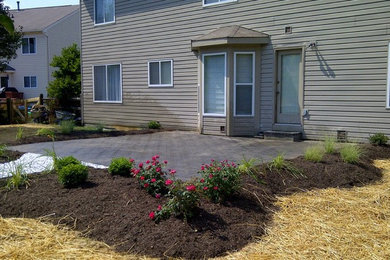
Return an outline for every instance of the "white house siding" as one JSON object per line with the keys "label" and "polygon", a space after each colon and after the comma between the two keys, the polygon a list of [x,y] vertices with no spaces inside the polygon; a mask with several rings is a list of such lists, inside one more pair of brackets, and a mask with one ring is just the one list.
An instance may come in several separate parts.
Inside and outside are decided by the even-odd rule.
{"label": "white house siding", "polygon": [[[260,74],[261,82],[260,99],[260,130],[271,130],[274,119],[274,48],[293,46],[301,48],[316,39],[319,55],[312,49],[305,50],[304,108],[309,110],[309,118],[304,120],[304,134],[306,138],[317,139],[329,134],[335,134],[337,130],[346,130],[350,139],[367,138],[370,133],[381,131],[390,135],[390,111],[385,110],[388,44],[390,40],[390,2],[385,0],[346,1],[342,0],[330,0],[322,1],[300,0],[281,1],[277,0],[240,0],[236,2],[204,7],[201,0],[134,1],[116,0],[116,24],[93,26],[93,1],[82,0],[81,5],[83,64],[84,116],[85,122],[101,122],[109,124],[134,125],[144,124],[150,120],[158,120],[165,126],[189,129],[197,129],[198,123],[198,77],[197,57],[190,49],[190,40],[220,27],[230,25],[239,25],[271,35],[271,43],[263,49]],[[92,64],[105,64],[113,62],[122,62],[123,78],[123,104],[93,104]],[[147,88],[147,60],[161,58],[174,58],[174,88],[166,89]],[[293,33],[288,35],[283,34],[286,25],[293,27]]]}
{"label": "white house siding", "polygon": [[[48,41],[49,45],[48,52],[49,64],[50,64],[54,56],[60,55],[63,48],[68,47],[74,43],[76,43],[80,48],[80,40],[81,36],[80,27],[80,13],[81,12],[77,11],[67,16],[66,16],[47,28],[44,33],[48,36]],[[55,69],[53,67],[49,66],[49,82],[53,80],[52,73]]]}
{"label": "white house siding", "polygon": [[[24,37],[36,37],[36,54],[22,54],[20,47],[17,51],[17,58],[12,60],[9,64],[11,67],[15,68],[15,72],[10,74],[9,87],[13,87],[17,88],[19,92],[24,92],[24,98],[28,98],[37,97],[41,94],[46,95],[46,89],[48,82],[48,67],[47,58],[48,60],[47,51],[47,38],[44,34],[40,33],[25,33]],[[37,88],[24,88],[24,76],[37,76]]]}

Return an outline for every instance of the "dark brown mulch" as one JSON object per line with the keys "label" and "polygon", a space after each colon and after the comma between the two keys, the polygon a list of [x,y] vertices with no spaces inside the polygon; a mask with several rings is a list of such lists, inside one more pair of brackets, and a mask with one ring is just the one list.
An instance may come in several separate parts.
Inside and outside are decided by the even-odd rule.
{"label": "dark brown mulch", "polygon": [[307,162],[301,157],[289,161],[304,172],[305,177],[297,178],[284,171],[271,171],[264,165],[260,167],[261,174],[268,185],[257,184],[252,177],[242,176],[242,190],[223,204],[214,204],[202,199],[198,217],[186,223],[182,220],[174,218],[156,224],[148,218],[149,212],[156,209],[159,204],[163,204],[164,199],[154,199],[138,186],[134,178],[110,177],[105,170],[90,169],[89,182],[82,187],[74,189],[63,189],[58,183],[55,175],[34,175],[29,188],[10,192],[0,191],[0,214],[4,217],[35,217],[49,216],[55,224],[59,221],[86,233],[89,237],[103,241],[115,247],[118,251],[136,253],[159,257],[205,258],[222,255],[228,251],[238,250],[264,234],[264,227],[270,224],[274,207],[275,196],[316,188],[337,187],[345,188],[367,184],[381,178],[381,172],[370,164],[373,158],[390,158],[390,147],[368,147],[363,161],[357,165],[352,165],[342,162],[337,155],[329,155],[320,163]]}
{"label": "dark brown mulch", "polygon": [[0,155],[0,163],[4,163],[15,160],[19,159],[24,153],[16,151],[6,150],[5,149],[4,154]]}
{"label": "dark brown mulch", "polygon": [[[126,135],[147,134],[154,133],[163,130],[144,129],[140,129],[140,130],[118,131],[99,132],[93,131],[75,131],[70,134],[66,134],[56,133],[55,136],[55,141],[62,141],[78,139],[100,138],[103,137],[113,137]],[[34,135],[32,136],[25,137],[20,140],[10,140],[6,145],[14,145],[27,144],[43,142],[48,142],[52,141],[51,137]]]}

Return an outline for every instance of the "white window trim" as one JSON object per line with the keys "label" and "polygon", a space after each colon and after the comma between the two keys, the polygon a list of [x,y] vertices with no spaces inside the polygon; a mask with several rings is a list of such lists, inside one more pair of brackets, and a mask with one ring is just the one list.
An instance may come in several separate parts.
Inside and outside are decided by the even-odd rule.
{"label": "white window trim", "polygon": [[[38,88],[38,80],[37,76],[31,75],[33,76],[24,76],[23,79],[23,81],[25,77],[29,77],[29,79],[30,87],[25,87],[24,85],[24,89],[33,89]],[[31,77],[35,77],[36,79],[36,86],[35,87],[31,87],[32,83],[31,85]]]}
{"label": "white window trim", "polygon": [[[256,66],[255,61],[255,52],[234,52],[234,98],[234,117],[253,117],[254,115],[255,101],[255,84],[256,80],[255,69]],[[237,115],[236,112],[236,91],[237,85],[251,85],[252,87],[252,111],[250,115]],[[253,65],[252,70],[253,80],[252,78],[252,83],[237,83],[236,80],[236,60],[237,54],[252,54],[252,63]]]}
{"label": "white window trim", "polygon": [[220,2],[207,4],[206,5],[205,0],[202,0],[202,6],[204,7],[217,5],[222,4],[234,2],[236,2],[239,0],[234,0],[222,1],[221,3],[221,0],[218,1]]}
{"label": "white window trim", "polygon": [[[226,117],[226,105],[227,85],[227,53],[225,52],[221,52],[217,53],[213,53],[203,54],[202,57],[202,110],[203,116],[220,117]],[[209,56],[217,56],[219,55],[224,55],[225,61],[224,76],[225,74],[224,81],[224,93],[225,91],[224,100],[224,112],[223,114],[209,113],[205,113],[205,109],[204,104],[205,104],[204,100],[205,96],[204,85],[204,57]]]}
{"label": "white window trim", "polygon": [[[122,104],[123,102],[123,95],[122,72],[122,64],[120,63],[111,63],[109,64],[96,64],[92,66],[92,70],[93,94],[93,102],[95,103],[99,103],[118,104]],[[108,80],[107,73],[107,66],[111,66],[114,65],[119,65],[120,67],[120,97],[121,97],[120,101],[111,101],[107,100],[105,101],[99,100],[95,100],[95,84],[94,79],[95,81],[94,74],[94,68],[98,66],[105,66],[106,68],[106,93],[107,91]],[[107,93],[106,94],[108,97]]]}
{"label": "white window trim", "polygon": [[[151,87],[172,87],[174,86],[173,81],[174,83],[173,74],[174,69],[173,66],[173,59],[164,59],[162,60],[152,60],[148,61],[148,86]],[[161,83],[161,63],[164,62],[170,62],[171,64],[171,84],[152,84],[150,82],[150,63],[155,63],[158,62],[159,64],[159,82]]]}
{"label": "white window trim", "polygon": [[94,9],[94,26],[100,26],[105,25],[112,24],[116,23],[116,0],[114,0],[114,9],[113,11],[114,17],[113,21],[108,22],[96,23],[96,0],[93,1]]}
{"label": "white window trim", "polygon": [[388,62],[387,66],[388,70],[387,77],[387,91],[386,108],[389,109],[390,109],[390,42],[388,42]]}
{"label": "white window trim", "polygon": [[24,37],[21,39],[26,39],[24,38],[28,39],[33,38],[35,39],[34,50],[36,52],[32,53],[23,53],[23,43],[21,46],[21,54],[24,55],[28,56],[29,55],[36,55],[37,53],[37,38],[35,37]]}

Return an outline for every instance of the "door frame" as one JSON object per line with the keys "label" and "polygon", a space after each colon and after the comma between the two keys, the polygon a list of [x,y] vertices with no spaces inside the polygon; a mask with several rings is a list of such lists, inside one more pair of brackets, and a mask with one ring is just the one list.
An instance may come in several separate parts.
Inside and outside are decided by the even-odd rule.
{"label": "door frame", "polygon": [[[274,47],[274,75],[273,98],[274,102],[273,109],[273,114],[274,112],[273,119],[272,130],[281,131],[294,131],[303,132],[303,121],[302,112],[304,107],[303,102],[304,104],[304,95],[305,61],[305,46],[286,46],[288,47],[282,46],[284,47]],[[279,53],[283,52],[287,52],[289,51],[293,52],[295,51],[301,53],[301,66],[300,70],[299,91],[299,95],[298,100],[300,111],[300,121],[298,124],[278,123],[277,121],[278,101],[277,90],[278,86],[279,68]]]}

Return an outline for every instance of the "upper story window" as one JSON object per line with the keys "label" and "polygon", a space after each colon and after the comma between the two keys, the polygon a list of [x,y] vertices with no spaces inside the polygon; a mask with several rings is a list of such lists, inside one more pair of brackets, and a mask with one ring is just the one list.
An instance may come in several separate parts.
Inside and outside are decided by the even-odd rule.
{"label": "upper story window", "polygon": [[36,52],[36,38],[23,38],[22,41],[22,54],[35,54]]}
{"label": "upper story window", "polygon": [[148,62],[149,80],[149,84],[147,84],[151,87],[172,87],[173,85],[173,60],[162,60],[158,61],[152,61]]}
{"label": "upper story window", "polygon": [[24,88],[36,88],[37,86],[37,80],[36,76],[25,76],[24,79]]}
{"label": "upper story window", "polygon": [[203,6],[207,6],[212,5],[225,3],[230,2],[235,2],[239,0],[202,0],[203,2]]}
{"label": "upper story window", "polygon": [[115,0],[95,0],[95,24],[102,24],[115,22]]}
{"label": "upper story window", "polygon": [[122,102],[122,85],[121,68],[121,64],[112,64],[108,65],[99,65],[93,67],[94,91],[94,102],[120,103]]}

